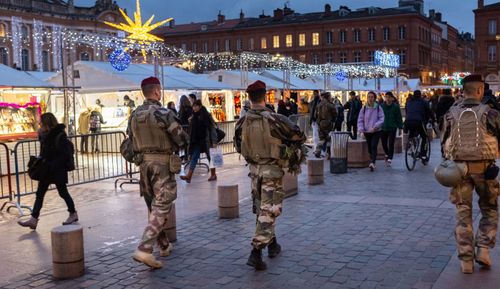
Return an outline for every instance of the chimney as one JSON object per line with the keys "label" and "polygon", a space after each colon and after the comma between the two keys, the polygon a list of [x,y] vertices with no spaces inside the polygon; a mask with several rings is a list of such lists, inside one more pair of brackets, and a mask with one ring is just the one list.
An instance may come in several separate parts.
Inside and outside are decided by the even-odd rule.
{"label": "chimney", "polygon": [[282,9],[278,8],[274,10],[274,15],[273,15],[276,21],[277,20],[282,20],[284,17],[284,13]]}
{"label": "chimney", "polygon": [[332,14],[331,11],[331,6],[330,4],[326,4],[325,7],[325,11],[324,9],[325,16],[330,16]]}
{"label": "chimney", "polygon": [[175,28],[175,19],[172,19],[169,23],[169,28]]}
{"label": "chimney", "polygon": [[484,7],[484,0],[478,0],[478,9],[483,9]]}
{"label": "chimney", "polygon": [[435,20],[439,22],[442,22],[442,13],[438,12],[435,14]]}
{"label": "chimney", "polygon": [[243,10],[241,10],[240,13],[239,17],[240,21],[240,23],[244,22],[245,16],[243,12]]}
{"label": "chimney", "polygon": [[429,18],[432,20],[436,19],[435,18],[435,13],[436,13],[434,9],[430,9],[429,12]]}
{"label": "chimney", "polygon": [[218,24],[221,24],[225,22],[225,16],[221,14],[221,12],[219,9],[219,15],[218,13],[217,20]]}

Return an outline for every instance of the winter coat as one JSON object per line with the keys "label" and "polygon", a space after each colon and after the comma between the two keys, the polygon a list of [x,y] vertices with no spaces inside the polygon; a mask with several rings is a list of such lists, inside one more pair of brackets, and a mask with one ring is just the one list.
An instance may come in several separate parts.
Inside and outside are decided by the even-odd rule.
{"label": "winter coat", "polygon": [[49,176],[47,180],[49,183],[56,184],[68,183],[68,174],[65,168],[66,168],[72,154],[67,143],[69,141],[65,132],[65,124],[59,124],[48,132],[43,132],[39,129],[38,135],[41,146],[40,151],[40,155],[48,164]]}
{"label": "winter coat", "polygon": [[355,100],[350,100],[344,105],[344,109],[348,110],[347,116],[347,120],[346,118],[347,123],[354,123],[358,121],[360,110],[361,110],[363,105],[361,101],[357,99],[353,99]]}
{"label": "winter coat", "polygon": [[384,113],[382,108],[376,102],[372,108],[367,105],[365,105],[360,111],[358,119],[358,131],[362,133],[369,133],[372,129],[376,132],[381,130],[384,122]]}
{"label": "winter coat", "polygon": [[405,108],[406,112],[406,121],[409,122],[427,123],[429,120],[431,116],[431,111],[429,103],[425,100],[421,98],[415,98],[408,101]]}
{"label": "winter coat", "polygon": [[193,114],[193,110],[191,106],[182,106],[184,107],[180,107],[178,117],[179,117],[179,121],[182,126],[188,126],[189,124],[189,119]]}
{"label": "winter coat", "polygon": [[384,114],[384,123],[382,127],[383,132],[384,131],[393,131],[397,129],[401,129],[403,128],[403,124],[400,106],[399,105],[398,103],[393,103],[390,105],[386,104],[388,103],[383,103],[381,106],[383,110]]}
{"label": "winter coat", "polygon": [[442,128],[443,123],[443,119],[445,115],[453,105],[455,101],[454,97],[450,95],[442,95],[444,96],[440,96],[438,102],[436,110],[436,118],[438,122],[440,128]]}
{"label": "winter coat", "polygon": [[190,126],[190,134],[189,153],[192,154],[195,147],[200,147],[201,153],[206,153],[208,157],[210,147],[217,144],[217,140],[216,125],[212,117],[205,107],[203,107],[197,112],[193,112],[193,115]]}
{"label": "winter coat", "polygon": [[79,115],[78,122],[78,128],[77,133],[83,135],[89,134],[90,132],[90,112],[89,110],[85,110]]}
{"label": "winter coat", "polygon": [[318,104],[320,103],[320,98],[321,97],[317,96],[310,102],[309,106],[310,124],[311,124],[314,122],[316,122],[315,112]]}

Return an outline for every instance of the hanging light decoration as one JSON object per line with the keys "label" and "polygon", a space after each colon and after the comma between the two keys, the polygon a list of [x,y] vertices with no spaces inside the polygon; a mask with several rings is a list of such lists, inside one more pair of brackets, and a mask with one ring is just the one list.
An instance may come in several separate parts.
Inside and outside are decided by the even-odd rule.
{"label": "hanging light decoration", "polygon": [[127,52],[120,48],[117,48],[119,49],[115,49],[109,56],[108,59],[112,67],[118,71],[122,71],[126,70],[129,66],[132,60],[131,56]]}

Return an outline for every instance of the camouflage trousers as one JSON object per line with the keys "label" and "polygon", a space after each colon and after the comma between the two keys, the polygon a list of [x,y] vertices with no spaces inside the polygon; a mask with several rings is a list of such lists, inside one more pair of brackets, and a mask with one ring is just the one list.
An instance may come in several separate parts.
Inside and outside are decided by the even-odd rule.
{"label": "camouflage trousers", "polygon": [[332,131],[328,130],[321,130],[320,128],[319,133],[319,141],[316,147],[315,153],[321,153],[321,151],[325,150],[327,153],[328,155],[330,152],[330,147],[329,145],[331,140],[330,133]]}
{"label": "camouflage trousers", "polygon": [[149,210],[148,224],[144,231],[142,238],[138,247],[139,250],[152,254],[153,248],[156,242],[161,249],[167,249],[169,242],[166,233],[166,224],[168,215],[172,207],[172,202],[177,198],[177,189],[175,175],[169,172],[169,165],[159,162],[143,162],[140,166],[140,190],[141,194],[144,198]]}
{"label": "camouflage trousers", "polygon": [[[283,184],[282,182],[283,172],[281,168],[273,166],[250,166],[250,173],[253,204],[253,211],[256,215],[256,229],[255,234],[252,240],[252,246],[257,249],[262,249],[266,247],[275,236],[275,225],[276,219],[282,212],[282,204],[284,197]],[[270,171],[265,167],[271,167]]]}
{"label": "camouflage trousers", "polygon": [[[450,193],[450,201],[456,205],[456,218],[455,237],[457,245],[459,259],[465,261],[470,261],[474,259],[474,247],[492,248],[495,246],[498,223],[498,206],[499,184],[497,179],[491,180],[485,180],[484,173],[469,173],[459,186],[454,187]],[[473,204],[473,194],[474,188],[479,196],[479,207],[481,211],[481,218],[478,230],[474,239],[472,212]]]}

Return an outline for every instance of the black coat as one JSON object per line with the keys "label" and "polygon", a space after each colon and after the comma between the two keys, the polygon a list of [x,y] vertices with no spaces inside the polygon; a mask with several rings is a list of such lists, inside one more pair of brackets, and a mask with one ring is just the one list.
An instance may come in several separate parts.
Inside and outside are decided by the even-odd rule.
{"label": "black coat", "polygon": [[216,136],[215,127],[215,123],[209,112],[203,107],[197,112],[193,112],[193,116],[191,121],[190,130],[190,134],[189,153],[192,154],[195,147],[199,147],[201,152],[202,153],[206,153],[208,157],[209,148],[217,143]]}
{"label": "black coat", "polygon": [[444,115],[448,112],[452,105],[454,104],[455,100],[452,95],[442,95],[444,96],[440,96],[436,107],[436,118],[439,126],[441,130],[442,128]]}
{"label": "black coat", "polygon": [[191,106],[183,106],[185,107],[180,107],[178,117],[179,117],[179,121],[182,126],[188,126],[189,124],[189,119],[193,114],[193,110]]}
{"label": "black coat", "polygon": [[68,143],[69,141],[65,132],[65,124],[58,124],[58,125],[46,133],[39,131],[38,135],[41,144],[40,155],[48,164],[49,176],[47,180],[50,183],[57,184],[64,183],[68,183],[68,174],[66,169],[72,155]]}

